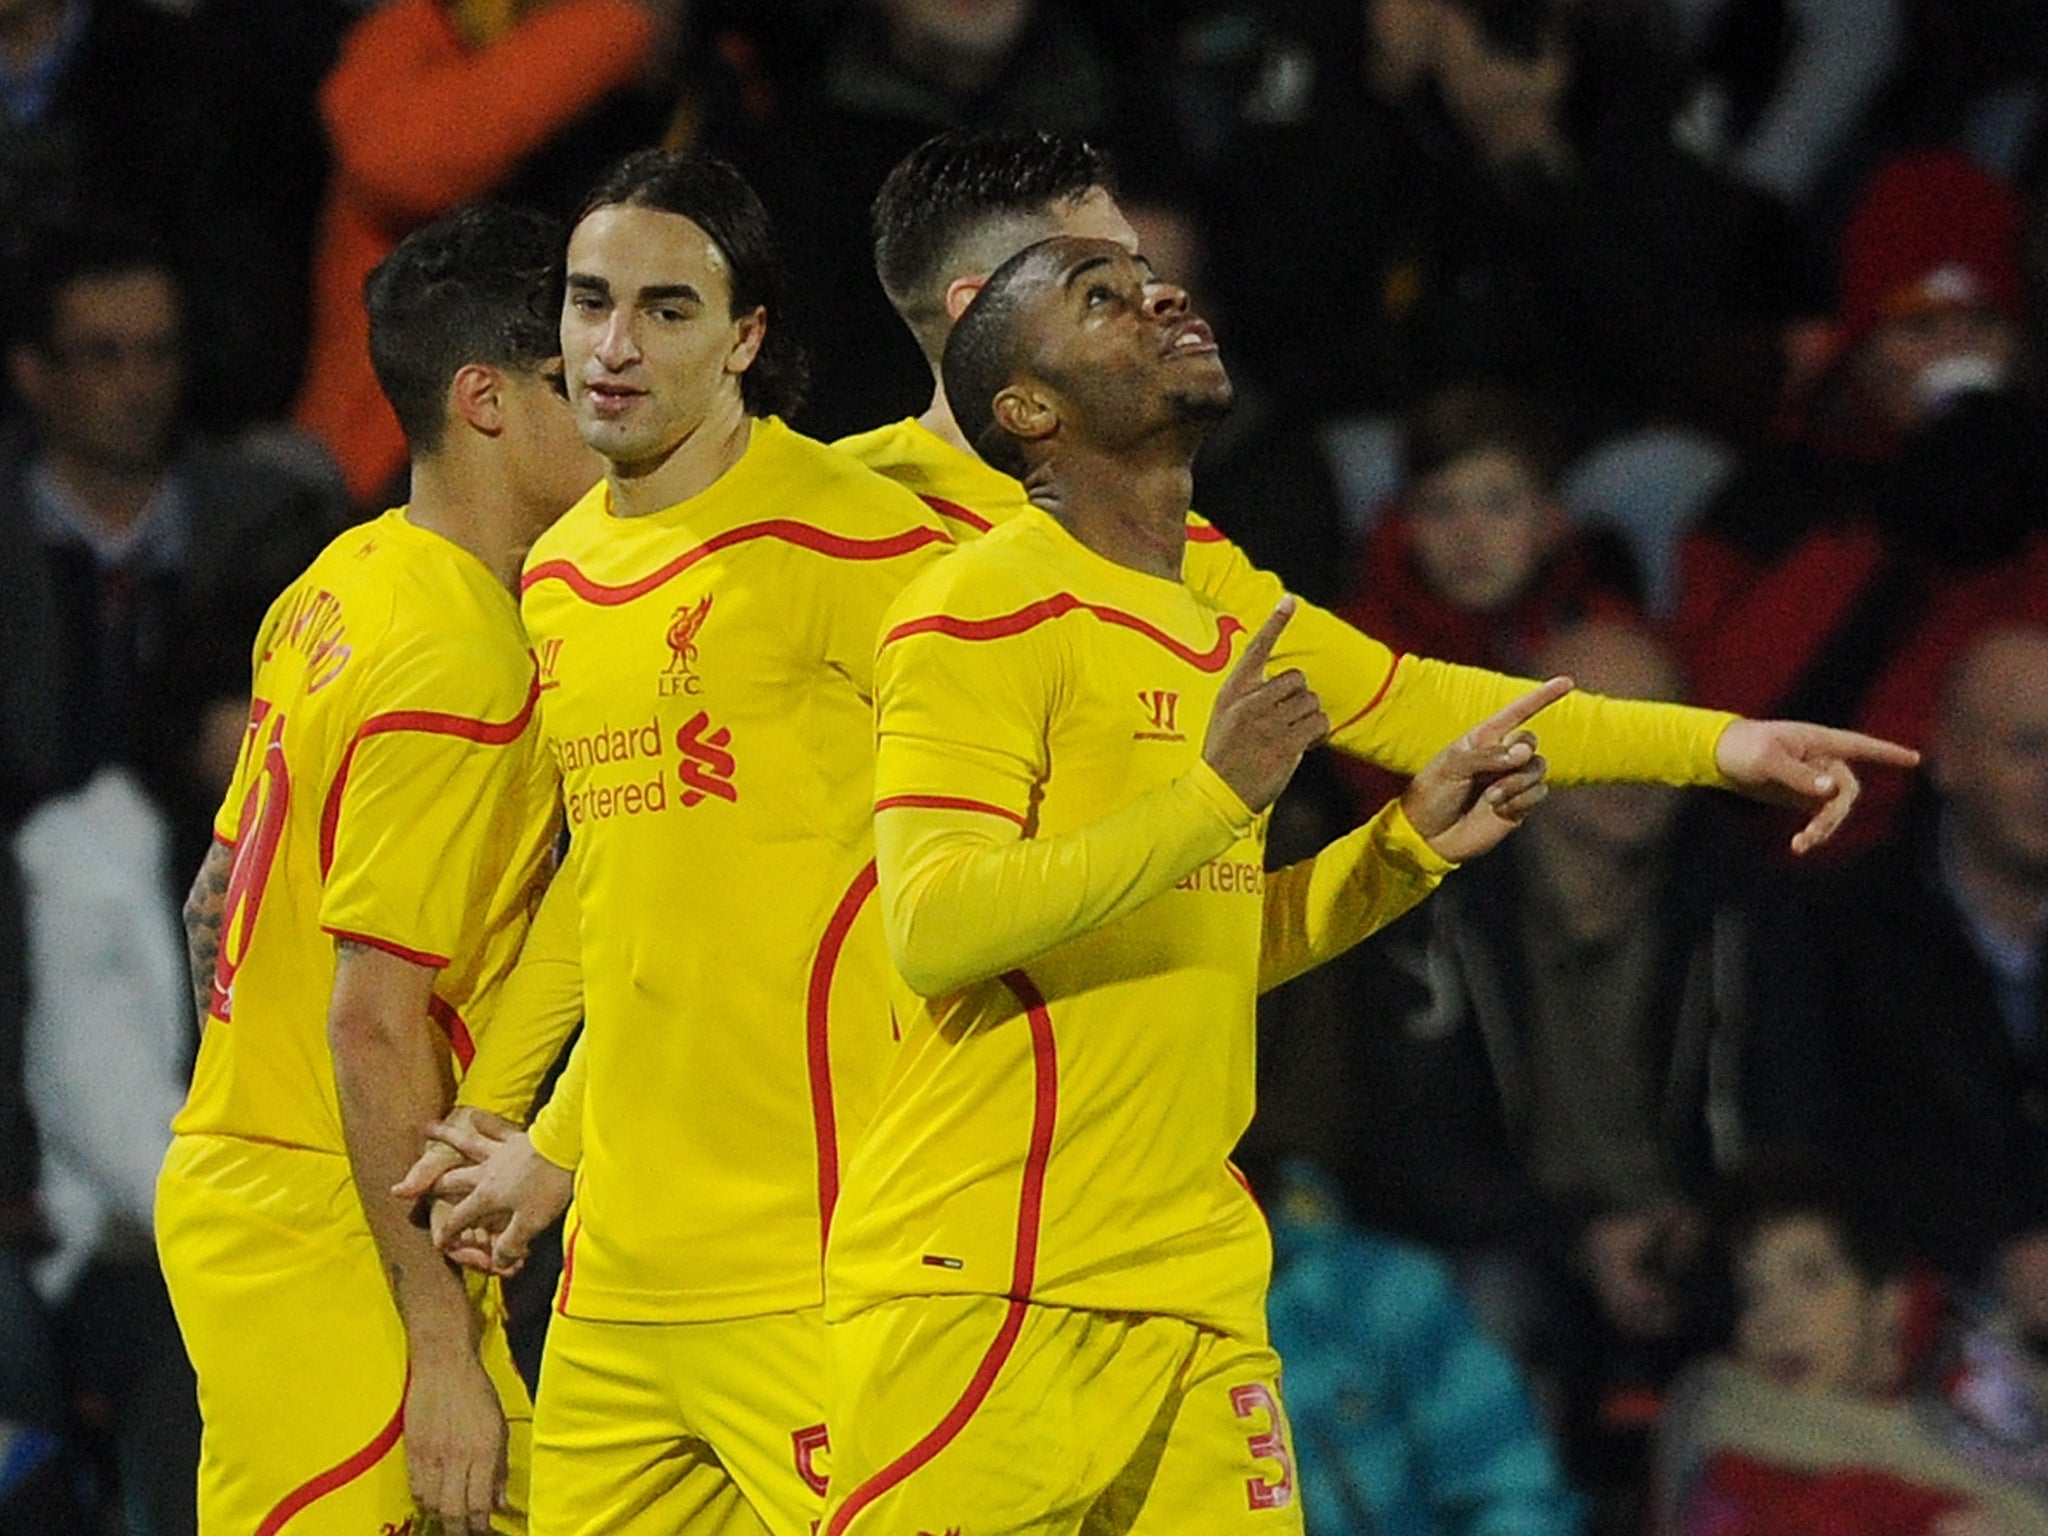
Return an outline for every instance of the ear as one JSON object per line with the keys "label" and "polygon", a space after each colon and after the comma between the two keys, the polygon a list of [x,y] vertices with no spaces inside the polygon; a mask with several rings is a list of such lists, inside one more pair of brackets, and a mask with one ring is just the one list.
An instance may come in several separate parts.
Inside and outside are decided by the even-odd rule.
{"label": "ear", "polygon": [[503,377],[497,369],[481,363],[469,363],[462,366],[451,381],[448,394],[449,413],[486,436],[495,436],[504,430]]}
{"label": "ear", "polygon": [[1041,383],[1027,379],[1005,387],[991,402],[995,423],[1007,434],[1024,442],[1036,442],[1051,436],[1058,429],[1059,419],[1056,402]]}
{"label": "ear", "polygon": [[47,364],[41,352],[36,348],[26,344],[16,344],[8,349],[7,358],[9,379],[15,391],[23,401],[32,404],[40,401],[46,396]]}
{"label": "ear", "polygon": [[752,365],[765,341],[769,323],[765,308],[757,306],[754,310],[736,321],[735,340],[726,360],[725,371],[734,376],[742,374]]}
{"label": "ear", "polygon": [[948,284],[943,296],[944,306],[950,322],[957,323],[969,305],[987,283],[987,274],[978,274],[958,277]]}

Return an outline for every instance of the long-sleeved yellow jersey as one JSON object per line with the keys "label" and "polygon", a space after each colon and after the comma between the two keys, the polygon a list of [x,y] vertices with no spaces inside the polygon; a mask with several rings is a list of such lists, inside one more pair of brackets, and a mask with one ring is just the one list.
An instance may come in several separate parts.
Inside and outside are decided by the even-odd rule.
{"label": "long-sleeved yellow jersey", "polygon": [[543,924],[543,933],[577,932],[586,1028],[572,1090],[581,1086],[581,1156],[558,1305],[573,1316],[626,1321],[690,1321],[794,1309],[818,1302],[823,1228],[834,1203],[845,1127],[864,1122],[892,1044],[885,956],[872,905],[872,668],[880,615],[915,570],[951,543],[942,523],[915,499],[827,447],[764,418],[737,464],[698,496],[642,518],[617,517],[601,484],[535,543],[523,577],[523,616],[541,665],[540,728],[561,775],[579,920]]}

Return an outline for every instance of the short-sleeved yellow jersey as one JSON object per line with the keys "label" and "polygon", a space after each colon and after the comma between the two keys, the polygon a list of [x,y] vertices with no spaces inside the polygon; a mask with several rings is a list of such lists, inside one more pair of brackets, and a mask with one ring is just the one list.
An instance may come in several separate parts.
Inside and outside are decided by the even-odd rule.
{"label": "short-sleeved yellow jersey", "polygon": [[214,830],[233,850],[209,1020],[187,1102],[173,1124],[178,1133],[234,1136],[346,1154],[326,1029],[338,937],[374,945],[438,969],[431,1008],[461,1066],[487,1027],[544,881],[556,821],[554,776],[533,724],[537,679],[512,596],[476,557],[448,539],[412,524],[401,507],[339,536],[273,604],[256,640],[251,721]]}
{"label": "short-sleeved yellow jersey", "polygon": [[[1331,746],[1399,773],[1415,773],[1445,742],[1431,734],[1441,719],[1482,720],[1530,688],[1530,682],[1394,651],[1315,604],[1302,602],[1274,648],[1274,668],[1300,667],[1332,720]],[[1644,705],[1576,692],[1545,712],[1542,722],[1544,748],[1555,784],[1617,780],[1723,785],[1713,750],[1732,715],[1672,705]],[[916,493],[944,518],[962,544],[1030,509],[1021,483],[946,441],[912,418],[839,440],[836,447]],[[1182,575],[1188,586],[1255,631],[1285,593],[1279,578],[1256,567],[1221,531],[1190,511]]]}
{"label": "short-sleeved yellow jersey", "polygon": [[[1226,1161],[1252,1115],[1255,1000],[1262,981],[1290,973],[1413,905],[1447,869],[1393,807],[1360,833],[1347,873],[1309,901],[1310,869],[1267,874],[1263,825],[1201,759],[1206,722],[1248,629],[1189,587],[1122,567],[1087,549],[1042,512],[1028,511],[914,581],[886,620],[879,659],[876,817],[885,922],[900,971],[922,997],[900,1000],[906,1034],[876,1114],[848,1166],[828,1257],[828,1314],[839,1318],[886,1297],[966,1291],[1095,1310],[1166,1313],[1260,1339],[1269,1242],[1255,1203]],[[1444,721],[1436,734],[1447,743],[1467,723]]]}
{"label": "short-sleeved yellow jersey", "polygon": [[583,1087],[581,1156],[558,1305],[567,1315],[612,1321],[694,1321],[794,1309],[820,1301],[823,1228],[836,1195],[843,1136],[865,1119],[893,1045],[885,952],[872,907],[873,658],[882,612],[914,572],[951,545],[945,526],[916,498],[773,419],[761,419],[738,463],[698,496],[645,517],[617,517],[602,484],[562,518],[531,550],[523,580],[523,617],[541,663],[541,730],[561,772],[579,900],[585,1021],[577,1079]]}

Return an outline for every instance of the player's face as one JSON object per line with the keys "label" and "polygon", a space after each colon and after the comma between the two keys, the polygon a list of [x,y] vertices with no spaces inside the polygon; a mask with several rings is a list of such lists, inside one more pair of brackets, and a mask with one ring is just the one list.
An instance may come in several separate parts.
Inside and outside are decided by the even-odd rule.
{"label": "player's face", "polygon": [[562,365],[558,360],[534,372],[507,371],[503,388],[507,443],[513,459],[516,483],[529,490],[530,532],[536,535],[603,477],[605,460],[584,441],[578,421],[566,398]]}
{"label": "player's face", "polygon": [[1052,266],[1029,319],[1039,340],[1037,355],[1040,372],[1059,390],[1074,426],[1100,441],[1113,442],[1147,436],[1161,427],[1210,422],[1228,409],[1233,390],[1208,324],[1192,311],[1185,291],[1156,277],[1145,260],[1110,240],[1062,240],[1048,253]]}
{"label": "player's face", "polygon": [[562,336],[567,388],[584,440],[615,466],[630,472],[653,468],[711,418],[739,414],[740,380],[765,334],[765,317],[758,311],[736,319],[731,315],[731,275],[723,252],[703,229],[682,216],[635,205],[601,208],[583,219],[571,234]]}

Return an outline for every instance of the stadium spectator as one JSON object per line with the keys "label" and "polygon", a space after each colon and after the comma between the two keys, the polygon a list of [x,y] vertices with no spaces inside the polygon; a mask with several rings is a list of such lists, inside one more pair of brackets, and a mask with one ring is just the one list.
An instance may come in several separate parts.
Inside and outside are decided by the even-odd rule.
{"label": "stadium spectator", "polygon": [[1792,1532],[1850,1531],[1898,1536],[2015,1536],[2048,1528],[2048,1506],[2011,1481],[1990,1476],[1956,1457],[1915,1411],[1907,1390],[1926,1339],[1927,1293],[1914,1283],[1909,1254],[1864,1186],[1823,1165],[1769,1164],[1753,1167],[1723,1191],[1720,1225],[1734,1301],[1729,1349],[1689,1372],[1660,1432],[1657,1531],[1662,1536],[1789,1536]]}
{"label": "stadium spectator", "polygon": [[1267,1306],[1274,1343],[1285,1364],[1288,1407],[1308,1536],[1479,1536],[1480,1532],[1513,1530],[1529,1536],[1573,1536],[1583,1528],[1581,1501],[1567,1483],[1519,1368],[1480,1326],[1437,1255],[1356,1225],[1345,1216],[1336,1187],[1315,1165],[1290,1159],[1268,1179],[1253,1176],[1273,1225],[1275,1259]]}
{"label": "stadium spectator", "polygon": [[128,769],[108,765],[79,791],[49,799],[29,817],[14,842],[24,884],[29,990],[24,1066],[30,1100],[45,1140],[39,1200],[54,1226],[58,1246],[35,1267],[34,1282],[54,1321],[57,1372],[70,1418],[108,1445],[129,1536],[167,1536],[195,1530],[200,1427],[196,1388],[150,1239],[156,1177],[185,1088],[191,1041],[184,958],[170,896],[168,824]]}
{"label": "stadium spectator", "polygon": [[596,170],[625,148],[660,135],[664,127],[654,94],[627,91],[654,68],[664,29],[675,25],[681,0],[388,0],[352,29],[320,95],[334,161],[315,256],[310,348],[295,415],[339,460],[351,499],[363,507],[404,500],[405,439],[371,372],[362,288],[365,277],[405,234],[472,198],[528,202],[565,217]]}
{"label": "stadium spectator", "polygon": [[[1478,386],[1448,388],[1431,395],[1407,420],[1402,434],[1408,489],[1364,537],[1338,610],[1344,618],[1397,651],[1529,676],[1536,652],[1561,629],[1593,617],[1628,617],[1638,611],[1627,557],[1570,530],[1554,493],[1564,457],[1552,422],[1540,401],[1526,394]],[[1345,763],[1344,774],[1357,791],[1359,813],[1368,814],[1397,790],[1397,781],[1375,768]]]}
{"label": "stadium spectator", "polygon": [[13,688],[26,719],[44,723],[22,769],[36,790],[78,786],[105,762],[128,763],[172,821],[174,866],[195,869],[242,734],[249,646],[268,602],[323,539],[331,513],[315,489],[264,459],[200,439],[182,430],[186,345],[181,281],[147,242],[108,228],[49,238],[39,247],[21,297],[24,328],[7,353],[10,375],[27,415],[0,442],[0,538],[22,558],[10,563]]}
{"label": "stadium spectator", "polygon": [[1927,779],[1936,792],[1892,839],[1830,875],[1777,923],[1756,1002],[1755,1097],[1771,1140],[1823,1146],[1885,1187],[1917,1251],[1962,1290],[1985,1285],[2000,1294],[2026,1336],[2048,1339],[2048,989],[2041,966],[2048,939],[2048,628],[1995,629],[1971,642],[1953,667],[1934,730]]}
{"label": "stadium spectator", "polygon": [[[2048,439],[2020,347],[2027,298],[2016,258],[2022,208],[2014,192],[1950,151],[1923,151],[1892,160],[1873,177],[1844,236],[1836,354],[1793,427],[1733,480],[1682,547],[1675,635],[1703,702],[1740,711],[1790,711],[1918,743],[1926,738],[1942,676],[1971,633],[2000,618],[2048,618]],[[1900,785],[1882,785],[1846,849],[1880,838],[1896,813]]]}

